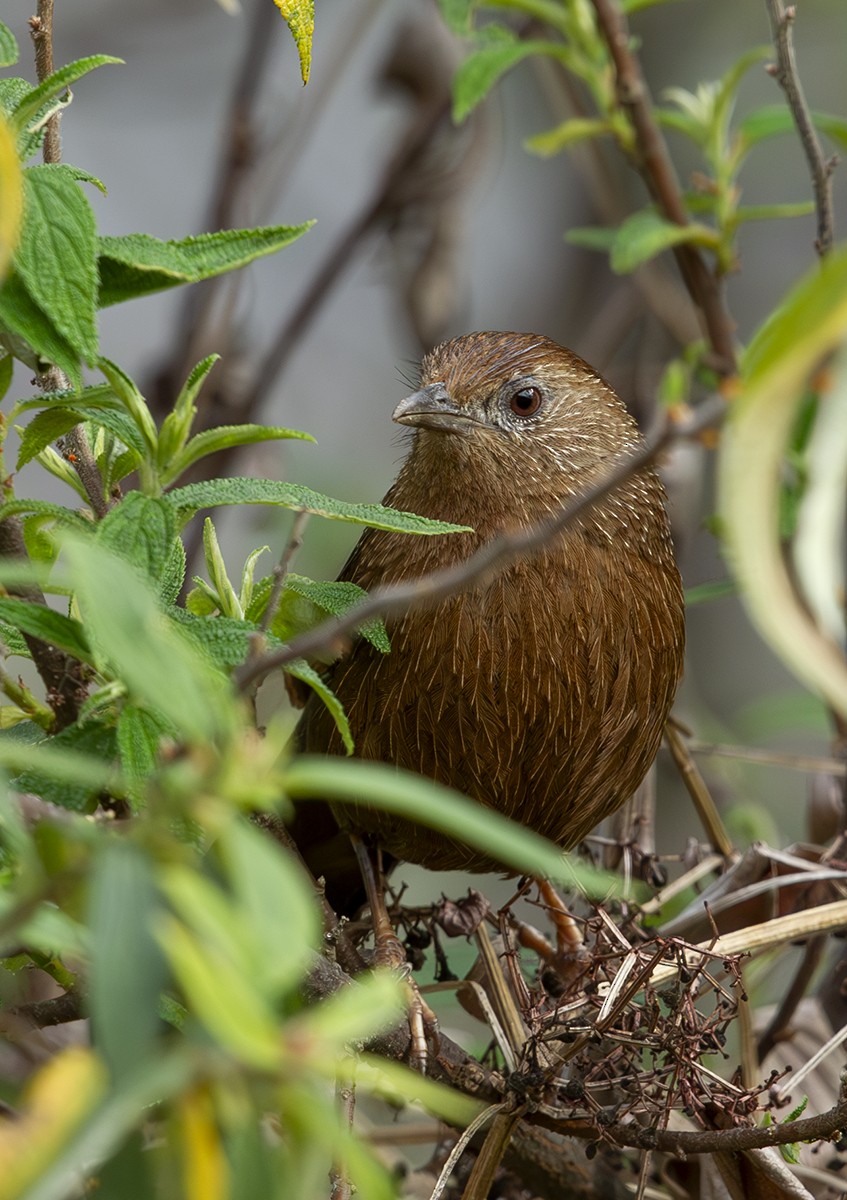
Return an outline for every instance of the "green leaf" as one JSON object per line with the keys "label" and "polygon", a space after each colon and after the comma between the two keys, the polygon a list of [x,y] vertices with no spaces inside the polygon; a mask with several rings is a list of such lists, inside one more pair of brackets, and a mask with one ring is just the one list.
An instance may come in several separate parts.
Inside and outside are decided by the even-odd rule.
{"label": "green leaf", "polygon": [[22,133],[28,124],[45,104],[63,93],[76,81],[93,70],[103,65],[114,64],[122,64],[124,60],[104,55],[94,55],[73,62],[64,66],[49,76],[27,94],[17,105],[11,115],[11,123],[16,133]]}
{"label": "green leaf", "polygon": [[100,308],[185,283],[197,282],[245,265],[259,257],[274,253],[297,239],[315,223],[310,221],[296,226],[279,226],[237,230],[226,230],[173,241],[161,241],[144,234],[132,234],[121,237],[103,237],[99,239]]}
{"label": "green leaf", "polygon": [[471,26],[471,16],[478,0],[438,0],[439,7],[443,18],[451,32],[461,35],[469,33]]}
{"label": "green leaf", "polygon": [[[214,665],[225,671],[244,662],[250,650],[252,636],[260,630],[257,624],[225,616],[212,616],[200,615],[175,607],[170,612],[171,618],[185,636],[202,649]],[[265,635],[270,647],[279,648],[282,644],[276,637]]]}
{"label": "green leaf", "polygon": [[742,361],[741,393],[734,401],[724,433],[719,467],[720,512],[732,566],[753,621],[787,665],[812,689],[822,694],[838,712],[847,717],[847,666],[842,653],[819,629],[804,604],[800,602],[787,569],[779,524],[781,483],[784,460],[806,395],[809,376],[847,336],[847,250],[832,253],[799,283],[754,336]]}
{"label": "green leaf", "polygon": [[773,55],[773,45],[763,44],[747,50],[732,64],[719,81],[715,94],[715,122],[719,128],[725,128],[728,124],[738,90],[743,78],[752,66]]}
{"label": "green leaf", "polygon": [[262,998],[238,965],[231,963],[205,945],[180,922],[171,918],[160,922],[157,935],[182,990],[189,1008],[205,1026],[216,1042],[248,1065],[263,1070],[273,1070],[278,1064],[280,1050],[272,1007]]}
{"label": "green leaf", "polygon": [[0,618],[27,634],[52,644],[84,662],[94,664],[83,626],[77,621],[43,605],[15,598],[0,598]]}
{"label": "green leaf", "polygon": [[296,45],[300,62],[302,80],[304,85],[308,83],[310,73],[312,52],[312,43],[314,28],[314,0],[274,0],[289,28]]}
{"label": "green leaf", "polygon": [[[328,616],[341,616],[366,597],[367,593],[357,585],[348,581],[316,581],[290,572],[286,577],[282,600],[271,626],[272,632],[284,642]],[[357,632],[381,652],[390,652],[390,643],[382,620],[376,619],[368,622]],[[269,578],[261,582],[261,592],[257,589],[257,602],[247,614],[250,619],[259,620],[263,616],[273,581]],[[297,600],[308,602],[298,604]]]}
{"label": "green leaf", "polygon": [[228,576],[214,526],[211,519],[207,517],[204,522],[203,531],[203,541],[205,565],[217,600],[217,606],[224,617],[241,619],[244,615],[238,598]]}
{"label": "green leaf", "polygon": [[584,140],[613,133],[613,126],[610,121],[598,118],[570,118],[553,129],[530,137],[523,142],[527,150],[543,157],[550,157],[571,145]]}
{"label": "green leaf", "polygon": [[134,423],[122,413],[109,408],[97,408],[85,413],[82,409],[65,408],[51,405],[32,420],[22,434],[17,463],[18,469],[36,457],[45,448],[77,425],[85,421],[108,430],[127,446],[132,447],[134,462],[144,455],[145,447]]}
{"label": "green leaf", "polygon": [[[739,123],[737,133],[751,147],[770,137],[795,133],[796,128],[791,112],[785,104],[776,104],[761,107],[751,112]],[[816,128],[830,137],[843,148],[847,148],[847,120],[841,117],[816,111],[810,115]]]}
{"label": "green leaf", "polygon": [[14,368],[14,361],[10,353],[0,355],[0,402],[4,399],[8,391],[12,381]]}
{"label": "green leaf", "polygon": [[89,925],[91,932],[91,959],[87,973],[87,988],[93,1046],[105,1056],[114,1084],[135,1077],[155,1053],[159,1025],[158,998],[168,979],[163,958],[152,932],[162,911],[149,860],[135,844],[111,839],[104,844],[94,862],[89,899]]}
{"label": "green leaf", "polygon": [[126,783],[128,796],[135,811],[139,811],[144,802],[149,782],[157,768],[159,749],[163,736],[168,732],[168,728],[158,715],[131,704],[125,704],[122,709],[117,726],[117,743],[122,772]]}
{"label": "green leaf", "polygon": [[201,432],[191,439],[184,448],[170,463],[167,469],[162,472],[162,481],[165,486],[173,481],[195,462],[204,457],[232,447],[253,444],[271,440],[298,439],[312,442],[316,441],[310,434],[286,428],[266,426],[255,424],[243,424],[230,426],[221,426]]}
{"label": "green leaf", "polygon": [[619,274],[628,273],[663,251],[681,243],[690,242],[711,247],[717,245],[717,236],[714,231],[698,223],[692,223],[682,226],[666,220],[651,209],[646,209],[632,215],[623,222],[617,231],[611,248],[610,263],[612,270]]}
{"label": "green leaf", "polygon": [[9,655],[30,658],[31,654],[28,646],[19,630],[12,625],[0,620],[0,642]]}
{"label": "green leaf", "polygon": [[132,379],[116,364],[101,356],[98,361],[98,366],[110,384],[116,396],[132,419],[151,455],[155,458],[158,442],[158,431],[146,402]]}
{"label": "green leaf", "polygon": [[[28,514],[36,514],[46,517],[52,517],[62,524],[75,528],[81,532],[90,532],[92,528],[91,523],[71,510],[60,505],[45,501],[20,499],[8,501],[0,506],[0,521],[13,516]],[[0,572],[0,579],[6,581],[7,577],[4,563],[4,570]]]}
{"label": "green leaf", "polygon": [[617,229],[606,227],[575,227],[566,232],[565,239],[568,243],[588,249],[606,253],[610,252],[617,233]]}
{"label": "green leaf", "polygon": [[196,412],[195,400],[207,376],[221,356],[212,353],[195,366],[180,391],[173,409],[165,418],[159,431],[157,458],[160,469],[169,465],[173,457],[183,448],[189,435]]}
{"label": "green leaf", "polygon": [[60,166],[39,165],[24,171],[25,202],[23,227],[15,255],[15,266],[31,297],[78,356],[91,365],[96,358],[98,346],[96,307],[98,284],[96,253],[96,223],[90,204],[73,176]]}
{"label": "green leaf", "polygon": [[740,206],[736,211],[736,220],[741,223],[748,222],[754,220],[781,219],[812,215],[815,211],[815,204],[813,200],[792,203],[770,204],[751,206]]}
{"label": "green leaf", "polygon": [[654,7],[664,3],[674,2],[674,0],[620,0],[620,7],[622,12],[626,14],[631,14],[647,8]]}
{"label": "green leaf", "polygon": [[4,24],[0,22],[0,67],[8,67],[14,65],[19,60],[20,54],[18,44],[11,30]]}
{"label": "green leaf", "polygon": [[130,563],[155,585],[160,583],[170,560],[176,535],[176,523],[173,509],[164,500],[147,497],[135,490],[129,493],[121,502],[111,509],[97,526],[96,537],[98,542]]}
{"label": "green leaf", "polygon": [[261,504],[276,505],[333,519],[385,530],[430,535],[471,531],[469,527],[437,521],[374,504],[360,504],[336,500],[301,486],[274,480],[234,477],[226,479],[204,481],[173,490],[164,497],[180,512],[191,512],[220,505],[243,504]]}
{"label": "green leaf", "polygon": [[456,123],[461,123],[485,97],[497,81],[507,72],[527,57],[534,55],[545,55],[561,58],[565,50],[564,44],[539,40],[521,41],[509,36],[500,36],[473,52],[458,68],[453,81],[453,118]]}
{"label": "green leaf", "polygon": [[160,583],[160,599],[165,606],[175,604],[183,585],[187,568],[186,553],[181,539],[177,536],[173,542],[169,558]]}
{"label": "green leaf", "polygon": [[284,772],[283,789],[292,799],[303,800],[314,798],[355,805],[365,798],[369,806],[438,830],[487,854],[509,868],[522,873],[548,877],[553,881],[572,885],[576,879],[594,895],[602,895],[606,888],[619,889],[621,880],[610,873],[587,869],[569,858],[552,843],[496,812],[430,780],[385,764],[303,755],[294,759]]}
{"label": "green leaf", "polygon": [[304,682],[318,695],[329,712],[341,737],[347,754],[352,756],[355,748],[348,720],[341,702],[320,674],[303,659],[298,659],[286,664],[285,670],[295,678]]}
{"label": "green leaf", "polygon": [[166,616],[149,584],[125,561],[94,541],[67,537],[62,552],[68,558],[82,616],[100,656],[104,657],[132,696],[171,723],[183,736],[204,741],[231,727],[238,713],[225,679]]}
{"label": "green leaf", "polygon": [[[18,757],[17,770],[22,771],[13,782],[19,791],[30,791],[66,809],[78,812],[91,812],[104,791],[110,791],[117,782],[117,773],[113,766],[116,755],[115,728],[99,720],[73,724],[41,745],[26,747],[26,754]],[[14,765],[14,756],[7,743],[0,745],[0,764],[10,767]]]}
{"label": "green leaf", "polygon": [[686,608],[690,608],[700,604],[709,602],[737,594],[737,586],[733,580],[716,580],[693,586],[685,590],[685,600]]}
{"label": "green leaf", "polygon": [[52,365],[59,367],[68,377],[75,387],[81,387],[81,375],[79,355],[32,298],[19,274],[13,270],[7,276],[0,290],[0,345],[41,375]]}
{"label": "green leaf", "polygon": [[280,996],[300,983],[320,941],[320,924],[315,896],[300,866],[289,853],[256,827],[243,820],[229,822],[216,844],[216,851],[222,860],[233,891],[241,906],[246,922],[257,942],[260,967],[259,987],[271,994]]}

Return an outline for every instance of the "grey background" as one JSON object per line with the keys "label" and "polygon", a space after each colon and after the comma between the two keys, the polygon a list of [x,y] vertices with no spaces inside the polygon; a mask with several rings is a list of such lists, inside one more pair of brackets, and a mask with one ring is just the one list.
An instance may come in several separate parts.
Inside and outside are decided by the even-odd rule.
{"label": "grey background", "polygon": [[[63,122],[64,157],[105,180],[110,195],[91,193],[102,233],[144,231],[167,239],[203,229],[235,69],[241,58],[253,2],[242,15],[228,15],[212,0],[149,0],[144,6],[115,0],[56,0],[56,63],[100,51],[124,57],[126,66],[104,68],[78,83]],[[653,326],[636,323],[614,338],[615,313],[630,284],[612,278],[602,257],[566,245],[562,234],[571,226],[599,222],[580,156],[542,160],[524,152],[522,139],[553,125],[545,74],[524,63],[508,76],[487,105],[459,207],[448,333],[495,327],[544,331],[588,358],[616,384],[638,412],[645,413],[670,342]],[[260,184],[241,202],[234,224],[319,222],[298,244],[249,268],[238,292],[235,353],[248,368],[371,192],[407,114],[406,103],[374,80],[402,21],[413,16],[434,26],[434,6],[427,0],[318,0],[312,83],[302,88],[294,46],[279,18],[271,50],[273,62],[259,108],[264,167]],[[319,446],[273,443],[242,455],[236,472],[285,477],[347,499],[377,500],[389,486],[402,451],[389,415],[421,350],[398,294],[398,259],[379,234],[362,242],[279,378],[269,382],[259,420],[310,430]],[[750,627],[736,600],[727,599],[691,610],[689,662],[679,712],[704,737],[786,747],[827,748],[827,726],[822,707],[786,674]],[[680,0],[634,18],[652,90],[717,78],[748,46],[770,39],[765,9],[759,0]],[[741,270],[727,284],[730,306],[744,341],[786,288],[813,264],[813,219],[747,226],[741,236]],[[176,291],[104,312],[101,346],[145,387],[151,386],[171,343],[183,296]],[[835,113],[847,111],[844,62],[847,9],[841,0],[802,4],[795,38],[811,105]],[[727,805],[751,809],[756,832],[766,836],[768,813],[779,823],[778,841],[803,835],[804,777],[768,769],[708,764],[709,779]],[[709,511],[709,466],[697,452],[678,452],[667,465],[682,564],[689,585],[722,576],[724,570],[712,536],[701,529],[700,517]],[[756,149],[742,178],[748,202],[800,200],[811,191],[802,156],[795,139],[782,138]],[[235,573],[252,547],[268,542],[275,557],[286,542],[286,522],[254,511],[219,515],[227,558]],[[331,578],[357,535],[351,527],[312,520],[298,564],[299,570]],[[686,801],[663,767],[660,830],[666,847],[680,848],[694,822]],[[774,81],[754,66],[741,90],[741,110],[780,99]],[[1,8],[25,50],[22,72],[32,78],[26,24],[31,0],[8,0]],[[620,168],[615,177],[621,203],[639,206],[647,199],[635,174]],[[839,217],[845,221],[845,168],[834,178]],[[672,138],[683,174],[697,164],[688,149]]]}

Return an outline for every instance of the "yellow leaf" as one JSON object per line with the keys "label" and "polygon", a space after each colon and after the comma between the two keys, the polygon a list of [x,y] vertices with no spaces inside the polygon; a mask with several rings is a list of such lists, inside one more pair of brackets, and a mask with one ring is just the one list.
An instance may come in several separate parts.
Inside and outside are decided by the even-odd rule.
{"label": "yellow leaf", "polygon": [[22,213],[22,175],[14,141],[5,121],[0,118],[0,280],[4,277],[17,241]]}
{"label": "yellow leaf", "polygon": [[300,59],[301,73],[304,85],[308,82],[311,65],[312,43],[314,27],[314,0],[274,0],[288,26],[295,41]]}
{"label": "yellow leaf", "polygon": [[185,1096],[179,1106],[182,1125],[184,1152],[183,1174],[186,1200],[226,1200],[230,1195],[229,1171],[210,1095],[204,1087],[194,1089]]}
{"label": "yellow leaf", "polygon": [[0,1200],[15,1200],[24,1195],[32,1183],[40,1177],[105,1092],[106,1072],[98,1058],[87,1048],[73,1047],[59,1054],[40,1070],[31,1083],[25,1098],[25,1107],[16,1120],[0,1122]]}

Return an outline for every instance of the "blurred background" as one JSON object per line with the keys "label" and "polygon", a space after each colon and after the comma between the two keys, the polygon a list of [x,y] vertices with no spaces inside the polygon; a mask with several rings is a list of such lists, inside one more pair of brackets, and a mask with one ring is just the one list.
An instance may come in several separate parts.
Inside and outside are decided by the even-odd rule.
{"label": "blurred background", "polygon": [[[403,451],[390,411],[409,389],[421,353],[446,336],[489,327],[544,332],[584,356],[612,382],[646,427],[652,418],[656,384],[669,357],[698,330],[669,255],[625,278],[612,275],[604,256],[568,245],[564,233],[575,226],[612,223],[647,202],[642,184],[609,145],[544,160],[525,151],[523,139],[556,125],[580,102],[548,64],[523,63],[508,75],[469,122],[457,129],[449,119],[449,83],[464,47],[446,31],[433,0],[318,0],[311,83],[302,87],[295,47],[271,0],[244,0],[241,12],[227,12],[213,0],[56,1],[56,65],[97,51],[121,56],[127,65],[103,68],[81,82],[62,123],[65,159],[105,180],[108,197],[90,192],[103,234],[136,231],[171,239],[222,226],[318,222],[297,244],[215,286],[176,291],[103,312],[101,348],[135,378],[163,415],[192,364],[214,350],[224,355],[204,393],[205,419],[214,424],[253,419],[310,431],[319,444],[269,443],[216,466],[222,472],[282,477],[348,500],[378,501],[392,480]],[[701,740],[827,753],[832,738],[825,709],[779,666],[730,595],[690,609],[688,668],[677,712]],[[635,14],[633,22],[652,92],[717,79],[747,49],[770,39],[762,0],[680,0]],[[704,756],[700,763],[742,845],[758,836],[780,846],[805,836],[808,779],[801,773]],[[814,217],[744,226],[739,269],[726,283],[742,343],[814,259]],[[707,520],[712,509],[710,456],[703,449],[679,448],[664,464],[681,564],[688,587],[723,578],[726,572]],[[813,109],[847,112],[847,9],[841,0],[812,0],[800,6],[795,34],[800,71]],[[800,201],[812,194],[798,140],[784,136],[755,149],[741,178],[748,203]],[[268,571],[288,537],[289,517],[271,510],[230,509],[216,518],[232,572],[255,546],[269,544]],[[295,569],[332,579],[357,536],[355,527],[312,518]],[[690,804],[663,759],[659,769],[659,850],[682,850],[695,825]],[[759,64],[744,78],[739,111],[782,100],[776,84]],[[5,0],[4,17],[27,52],[30,0]],[[700,167],[692,148],[670,136],[682,180]],[[847,217],[847,166],[834,174],[838,232]]]}

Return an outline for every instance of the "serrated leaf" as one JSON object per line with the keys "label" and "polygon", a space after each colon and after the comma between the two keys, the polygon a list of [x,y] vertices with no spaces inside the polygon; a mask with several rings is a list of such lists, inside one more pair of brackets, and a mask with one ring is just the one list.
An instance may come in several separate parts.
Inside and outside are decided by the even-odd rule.
{"label": "serrated leaf", "polygon": [[610,265],[614,272],[620,274],[629,273],[648,260],[678,244],[689,242],[714,247],[717,242],[717,233],[703,225],[694,222],[681,226],[667,220],[649,208],[632,215],[624,221],[617,231],[611,248]]}
{"label": "serrated leaf", "polygon": [[122,772],[125,780],[129,798],[136,812],[142,807],[149,782],[157,767],[160,742],[169,729],[158,715],[131,704],[125,704],[122,709],[117,726],[117,743]]}
{"label": "serrated leaf", "polygon": [[[252,637],[259,632],[259,627],[254,623],[225,616],[201,615],[175,607],[170,612],[171,618],[185,635],[201,648],[215,666],[227,670],[244,662],[250,650]],[[278,649],[282,644],[276,637],[266,635],[268,646]]]}
{"label": "serrated leaf", "polygon": [[176,536],[176,523],[174,511],[164,500],[148,497],[137,491],[133,491],[107,513],[97,526],[96,538],[99,543],[119,555],[136,568],[155,585],[160,584],[169,561]]}
{"label": "serrated leaf", "polygon": [[0,402],[4,399],[8,391],[12,381],[14,369],[14,362],[11,354],[0,354]]}
{"label": "serrated leaf", "polygon": [[286,664],[284,670],[295,678],[305,683],[318,695],[331,716],[340,735],[347,754],[352,756],[355,748],[347,716],[341,702],[320,674],[303,659],[298,659]]}
{"label": "serrated leaf", "polygon": [[308,83],[311,67],[312,43],[314,28],[314,0],[274,0],[288,26],[296,45],[300,62],[301,74],[304,85]]}
{"label": "serrated leaf", "polygon": [[83,662],[93,665],[93,657],[82,625],[77,621],[43,605],[19,599],[9,597],[0,599],[0,618],[25,633],[56,646]]}
{"label": "serrated leaf", "polygon": [[[8,501],[0,506],[0,521],[5,520],[9,517],[26,514],[36,514],[46,517],[52,517],[61,523],[77,529],[81,532],[87,532],[91,530],[91,523],[68,508],[46,501],[21,499]],[[0,579],[6,580],[5,574],[0,574]]]}
{"label": "serrated leaf", "polygon": [[[14,784],[19,791],[31,791],[59,806],[77,812],[91,812],[104,790],[117,774],[113,766],[116,755],[115,728],[100,721],[73,724],[41,745],[26,747],[27,754],[18,756],[20,764]],[[0,762],[10,767],[12,755],[7,744],[0,747]]]}
{"label": "serrated leaf", "polygon": [[272,440],[296,439],[314,442],[314,437],[307,433],[280,427],[274,427],[255,424],[243,424],[228,426],[219,426],[202,432],[194,436],[161,474],[163,485],[169,484],[185,471],[195,462],[208,455],[233,447],[259,443]]}
{"label": "serrated leaf", "polygon": [[23,132],[26,126],[45,104],[63,93],[76,81],[93,70],[103,65],[114,64],[122,64],[124,60],[104,55],[93,55],[69,63],[49,76],[22,98],[13,111],[11,122],[17,133]]}
{"label": "serrated leaf", "polygon": [[561,58],[566,49],[562,44],[540,40],[523,41],[499,36],[493,43],[485,44],[470,55],[458,68],[453,81],[453,118],[456,123],[461,123],[485,97],[497,81],[507,72],[526,58],[536,54]]}
{"label": "serrated leaf", "polygon": [[613,127],[610,121],[598,118],[571,118],[551,130],[527,138],[523,143],[526,149],[543,157],[550,157],[568,146],[587,139],[613,133]]}
{"label": "serrated leaf", "polygon": [[204,481],[173,490],[164,497],[181,512],[192,512],[221,505],[269,504],[312,513],[323,517],[385,530],[430,535],[449,533],[471,532],[470,527],[450,524],[391,509],[378,504],[362,504],[336,500],[301,486],[274,480],[234,477],[227,479]]}
{"label": "serrated leaf", "polygon": [[0,641],[9,655],[30,658],[31,654],[23,636],[17,628],[0,620]]}
{"label": "serrated leaf", "polygon": [[75,387],[81,387],[81,372],[79,356],[71,345],[32,298],[18,273],[13,269],[7,276],[0,291],[0,345],[41,375],[52,365],[59,367]]}
{"label": "serrated leaf", "polygon": [[18,44],[12,32],[7,25],[0,23],[0,67],[8,67],[13,65],[18,61],[20,56]]}
{"label": "serrated leaf", "polygon": [[162,576],[159,586],[160,599],[165,606],[175,604],[183,585],[187,567],[186,553],[182,540],[176,536],[173,541],[171,551]]}
{"label": "serrated leaf", "polygon": [[[328,616],[342,616],[352,607],[366,598],[367,593],[357,585],[349,581],[316,581],[290,572],[286,577],[282,603],[270,629],[283,641],[288,641],[293,636]],[[390,643],[382,619],[367,621],[357,632],[382,653],[390,652]],[[292,596],[307,600],[313,611],[304,614],[292,613],[284,601]],[[270,590],[270,579],[261,599],[261,611],[255,613],[255,619],[261,619]],[[303,615],[307,618],[305,623],[298,618]]]}
{"label": "serrated leaf", "polygon": [[100,280],[99,306],[103,307],[186,283],[197,282],[243,266],[260,257],[275,253],[301,236],[315,223],[311,221],[295,226],[260,227],[256,229],[226,230],[173,241],[164,241],[142,234],[100,238],[98,243]]}
{"label": "serrated leaf", "polygon": [[146,402],[133,380],[115,363],[104,357],[99,357],[98,366],[108,381],[115,395],[131,418],[135,425],[146,448],[155,456],[158,442],[158,431]]}
{"label": "serrated leaf", "polygon": [[37,415],[24,430],[21,439],[17,464],[18,469],[36,457],[42,450],[78,424],[85,421],[108,430],[127,446],[132,448],[135,462],[144,455],[145,447],[134,423],[121,412],[105,408],[93,409],[87,413],[80,410],[52,406]]}

